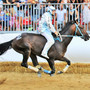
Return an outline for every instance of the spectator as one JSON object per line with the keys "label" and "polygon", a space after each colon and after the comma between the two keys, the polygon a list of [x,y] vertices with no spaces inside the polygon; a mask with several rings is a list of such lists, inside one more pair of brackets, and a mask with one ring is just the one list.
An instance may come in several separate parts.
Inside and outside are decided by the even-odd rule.
{"label": "spectator", "polygon": [[3,10],[2,12],[2,6],[0,6],[0,30],[1,32],[4,27],[4,14],[5,14]]}
{"label": "spectator", "polygon": [[[78,10],[80,14],[81,13],[82,5],[79,4],[78,6]],[[82,0],[78,0],[78,3],[82,3],[85,1]]]}
{"label": "spectator", "polygon": [[80,6],[74,3],[78,3],[78,0],[70,0],[70,3],[73,3],[73,8],[79,9],[77,8]]}
{"label": "spectator", "polygon": [[10,15],[8,7],[5,12],[4,18],[5,26],[4,30],[6,31],[9,30],[9,27]]}
{"label": "spectator", "polygon": [[0,0],[0,8],[4,7],[3,6],[3,2],[4,1]]}
{"label": "spectator", "polygon": [[[14,10],[13,8],[15,5],[13,5],[13,4],[17,4],[15,3],[16,0],[6,0],[7,4],[8,4],[8,6],[6,6],[10,10],[10,13],[14,13]],[[11,5],[12,4],[12,5]]]}
{"label": "spectator", "polygon": [[37,1],[33,0],[27,0],[27,3],[31,3],[31,5],[29,5],[29,9],[31,20],[31,28],[34,28],[32,26],[36,27],[35,26],[34,20],[35,21],[36,20],[35,13],[36,13],[37,15],[38,11],[37,12],[37,13],[33,11],[36,11],[37,9],[35,7],[38,2],[38,0]]}
{"label": "spectator", "polygon": [[5,0],[3,0],[3,4],[6,4],[8,2]]}
{"label": "spectator", "polygon": [[78,0],[79,3],[83,3],[85,1],[83,0]]}
{"label": "spectator", "polygon": [[52,1],[48,1],[51,3],[61,3],[61,0],[54,0]]}
{"label": "spectator", "polygon": [[39,0],[34,1],[36,0],[27,0],[27,3],[37,4],[35,3]]}
{"label": "spectator", "polygon": [[15,30],[16,28],[16,13],[14,11],[10,11],[10,21],[9,22],[10,26],[10,30]]}
{"label": "spectator", "polygon": [[70,4],[70,9],[68,11],[68,15],[67,13],[68,17],[68,21],[70,21],[74,20],[74,21],[78,20],[78,15],[79,17],[77,9],[73,8],[73,4]]}
{"label": "spectator", "polygon": [[[22,28],[22,24],[24,23],[22,23],[24,15],[25,4],[26,0],[20,0],[16,3],[17,5],[17,17],[20,17],[16,19],[18,19],[19,19],[20,25],[20,30],[24,29]],[[18,20],[17,20],[17,21],[18,21]]]}
{"label": "spectator", "polygon": [[16,0],[6,0],[6,3],[10,5],[9,6],[9,8],[14,8],[12,7],[14,6],[9,4],[16,4],[15,3]]}
{"label": "spectator", "polygon": [[69,6],[65,5],[67,4],[67,0],[60,0],[60,3],[62,3],[64,7],[63,8],[67,9],[65,8]]}
{"label": "spectator", "polygon": [[51,6],[52,6],[50,2],[48,2],[48,6],[46,8],[46,12],[50,7]]}
{"label": "spectator", "polygon": [[6,8],[6,4],[7,4],[6,0],[3,0],[3,10],[7,9]]}
{"label": "spectator", "polygon": [[[63,25],[64,26],[65,25],[65,20],[66,20],[66,12],[67,12],[66,9],[63,8],[63,5],[61,3],[57,10],[56,10],[56,19],[55,20],[57,19],[56,23],[55,23],[55,27],[57,31],[58,28],[60,28],[61,29],[60,27]],[[59,27],[57,28],[57,27]]]}
{"label": "spectator", "polygon": [[82,13],[81,15],[82,11],[82,6],[81,2],[82,4],[84,0],[78,0],[78,4],[79,2],[77,9],[79,13],[80,23],[81,25],[82,21]]}
{"label": "spectator", "polygon": [[[46,5],[44,3],[46,3],[46,0],[41,0],[41,1],[39,1],[40,2],[40,4],[38,4],[38,5],[36,4],[36,5],[33,5],[34,8],[33,9],[34,11],[33,14],[30,15],[32,20],[32,23],[34,27],[32,28],[36,30],[37,28],[38,21],[43,14],[43,13],[45,13],[46,10]],[[43,3],[43,4],[42,4]],[[31,11],[32,11],[32,10]]]}
{"label": "spectator", "polygon": [[83,21],[85,25],[86,30],[88,30],[88,27],[90,27],[90,4],[87,3],[90,3],[90,2],[89,2],[86,0],[85,0],[84,4],[85,3],[83,6]]}
{"label": "spectator", "polygon": [[15,3],[15,0],[6,0],[7,5],[8,4],[12,4]]}
{"label": "spectator", "polygon": [[[9,4],[12,4],[16,1],[14,0],[3,0],[3,4],[4,4],[3,10],[6,10],[7,7],[8,9],[14,6]],[[5,5],[8,4],[10,5]]]}

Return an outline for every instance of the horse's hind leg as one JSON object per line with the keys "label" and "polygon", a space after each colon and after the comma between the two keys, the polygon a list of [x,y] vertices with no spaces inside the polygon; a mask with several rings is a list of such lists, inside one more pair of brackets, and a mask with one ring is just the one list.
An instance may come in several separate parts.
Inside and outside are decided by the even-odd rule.
{"label": "horse's hind leg", "polygon": [[31,51],[31,50],[26,49],[23,54],[23,60],[21,64],[21,66],[28,68],[27,61],[30,55]]}
{"label": "horse's hind leg", "polygon": [[31,57],[33,65],[35,66],[39,65],[38,60],[37,62],[37,58],[35,54],[31,53],[30,57]]}
{"label": "horse's hind leg", "polygon": [[30,57],[31,57],[33,65],[40,70],[41,70],[42,67],[40,66],[37,60],[37,58],[35,54],[31,53]]}

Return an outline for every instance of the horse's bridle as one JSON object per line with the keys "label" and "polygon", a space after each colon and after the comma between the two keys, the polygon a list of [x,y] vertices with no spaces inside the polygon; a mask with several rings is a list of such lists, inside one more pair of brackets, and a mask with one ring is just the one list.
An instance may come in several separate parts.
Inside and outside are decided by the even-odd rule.
{"label": "horse's bridle", "polygon": [[[79,25],[75,23],[76,28],[75,33],[75,35],[74,36],[72,35],[61,35],[60,32],[58,36],[61,37],[62,40],[62,37],[74,37],[78,36],[76,34],[78,30],[80,33],[82,35],[77,37],[83,37],[84,36],[80,29]],[[83,28],[82,27],[82,29],[83,29]]]}
{"label": "horse's bridle", "polygon": [[[75,35],[76,36],[77,31],[79,31],[81,35],[80,37],[83,37],[83,35],[78,24],[75,23],[76,28]],[[82,27],[81,29],[83,29]]]}

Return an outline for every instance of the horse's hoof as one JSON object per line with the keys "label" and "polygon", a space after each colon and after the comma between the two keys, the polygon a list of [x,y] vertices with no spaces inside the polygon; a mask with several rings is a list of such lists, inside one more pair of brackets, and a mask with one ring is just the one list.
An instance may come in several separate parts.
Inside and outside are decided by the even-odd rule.
{"label": "horse's hoof", "polygon": [[57,74],[62,74],[63,72],[62,71],[58,71]]}
{"label": "horse's hoof", "polygon": [[41,74],[39,70],[38,73],[38,77],[41,77]]}
{"label": "horse's hoof", "polygon": [[50,76],[54,76],[54,74],[50,74]]}
{"label": "horse's hoof", "polygon": [[21,66],[28,68],[28,65],[24,63],[21,63]]}
{"label": "horse's hoof", "polygon": [[54,76],[55,72],[51,71],[50,76]]}

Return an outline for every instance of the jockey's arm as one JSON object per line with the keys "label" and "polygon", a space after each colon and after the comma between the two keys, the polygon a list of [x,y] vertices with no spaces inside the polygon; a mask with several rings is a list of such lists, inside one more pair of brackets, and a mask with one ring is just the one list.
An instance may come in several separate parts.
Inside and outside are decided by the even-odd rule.
{"label": "jockey's arm", "polygon": [[58,37],[58,32],[56,31],[52,23],[52,22],[51,18],[47,16],[46,19],[47,24],[52,32],[56,34]]}
{"label": "jockey's arm", "polygon": [[56,34],[57,36],[57,32],[52,24],[52,21],[50,17],[46,16],[46,20],[47,24],[52,32]]}

